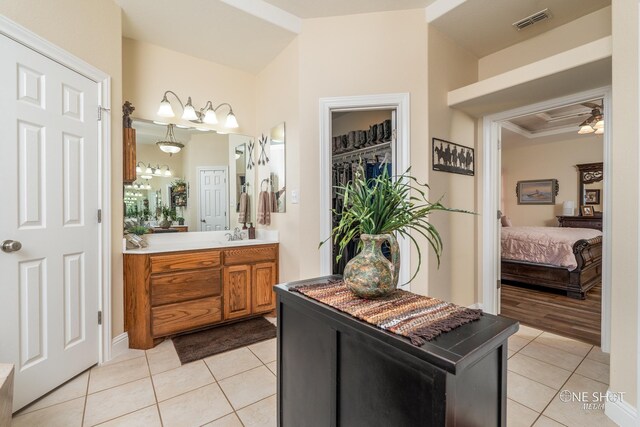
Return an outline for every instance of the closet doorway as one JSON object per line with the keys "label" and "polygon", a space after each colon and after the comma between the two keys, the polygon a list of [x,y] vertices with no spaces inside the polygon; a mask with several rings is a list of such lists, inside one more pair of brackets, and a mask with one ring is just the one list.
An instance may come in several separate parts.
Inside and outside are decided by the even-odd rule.
{"label": "closet doorway", "polygon": [[[334,185],[347,184],[357,166],[360,161],[368,176],[374,176],[385,168],[393,177],[409,168],[409,94],[390,94],[353,97],[326,98],[320,99],[321,166],[320,170],[321,194],[321,240],[326,239],[330,234],[336,220],[331,209],[341,209],[339,196],[334,189]],[[354,255],[355,244],[350,247],[340,263],[335,263],[335,254],[333,245],[327,244],[321,247],[321,275],[341,274],[347,261]],[[399,284],[405,284],[410,276],[410,248],[408,240],[398,238],[402,262],[400,270]],[[409,290],[409,285],[404,285],[402,289]]]}

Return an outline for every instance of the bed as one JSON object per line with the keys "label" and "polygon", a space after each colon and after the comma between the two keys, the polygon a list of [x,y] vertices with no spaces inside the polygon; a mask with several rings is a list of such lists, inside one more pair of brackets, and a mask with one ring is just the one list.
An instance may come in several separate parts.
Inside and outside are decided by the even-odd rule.
{"label": "bed", "polygon": [[579,228],[545,227],[503,227],[501,233],[502,258],[501,263],[501,281],[512,281],[565,291],[570,298],[585,299],[587,291],[601,281],[602,263],[602,233],[598,230]]}

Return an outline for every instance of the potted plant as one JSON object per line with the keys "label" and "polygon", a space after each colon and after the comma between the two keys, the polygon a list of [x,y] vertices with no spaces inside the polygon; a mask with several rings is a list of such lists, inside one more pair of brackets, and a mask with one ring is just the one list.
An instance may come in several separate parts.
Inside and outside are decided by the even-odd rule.
{"label": "potted plant", "polygon": [[163,219],[157,224],[162,228],[169,228],[176,217],[176,213],[175,208],[172,208],[166,205],[161,205],[160,208]]}
{"label": "potted plant", "polygon": [[185,221],[186,220],[182,217],[177,217],[176,220],[178,221],[178,225],[184,225]]}
{"label": "potted plant", "polygon": [[178,193],[185,192],[186,190],[186,186],[187,184],[185,180],[178,178],[172,184],[172,190],[174,193]]}
{"label": "potted plant", "polygon": [[[436,256],[439,264],[442,251],[442,239],[435,227],[428,220],[428,215],[435,211],[470,212],[447,208],[440,203],[440,198],[435,204],[428,201],[425,194],[429,187],[410,175],[410,168],[394,181],[389,175],[386,166],[380,175],[367,179],[363,167],[360,166],[353,181],[345,185],[336,187],[337,193],[343,197],[343,209],[333,212],[339,216],[339,221],[332,231],[331,236],[320,245],[331,239],[340,247],[335,259],[339,261],[346,246],[356,238],[360,238],[358,255],[350,260],[345,267],[343,278],[346,285],[357,295],[364,298],[374,298],[384,296],[394,291],[397,287],[400,262],[399,249],[394,233],[409,239],[417,249],[418,259],[416,270],[409,281],[413,280],[420,268],[422,259],[420,246],[412,232],[422,236],[428,241]],[[388,242],[391,255],[391,262],[382,253],[381,248],[384,242]]]}
{"label": "potted plant", "polygon": [[134,234],[140,236],[141,236],[148,233],[149,231],[150,230],[146,227],[141,225],[136,225],[128,228],[127,230],[130,234]]}

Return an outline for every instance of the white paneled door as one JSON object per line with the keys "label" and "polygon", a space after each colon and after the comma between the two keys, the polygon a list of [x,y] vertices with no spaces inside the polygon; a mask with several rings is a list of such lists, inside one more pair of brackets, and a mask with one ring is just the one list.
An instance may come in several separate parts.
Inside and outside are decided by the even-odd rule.
{"label": "white paneled door", "polygon": [[0,206],[0,329],[0,362],[15,363],[14,412],[98,362],[99,227],[97,218],[98,200],[98,87],[96,83],[0,34],[0,180],[2,199]]}
{"label": "white paneled door", "polygon": [[210,169],[200,168],[199,172],[200,200],[199,198],[200,214],[200,222],[201,226],[200,231],[215,231],[228,229],[227,216],[227,186],[226,182],[227,168],[213,168]]}

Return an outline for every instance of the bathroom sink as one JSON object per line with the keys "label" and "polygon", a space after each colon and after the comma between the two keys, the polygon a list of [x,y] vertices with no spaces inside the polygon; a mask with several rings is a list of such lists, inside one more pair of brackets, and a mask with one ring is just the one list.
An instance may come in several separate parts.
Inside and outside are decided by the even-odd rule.
{"label": "bathroom sink", "polygon": [[246,239],[248,240],[224,241],[219,241],[218,243],[222,246],[245,246],[257,244],[262,244],[267,243],[267,242],[263,240],[253,239]]}

